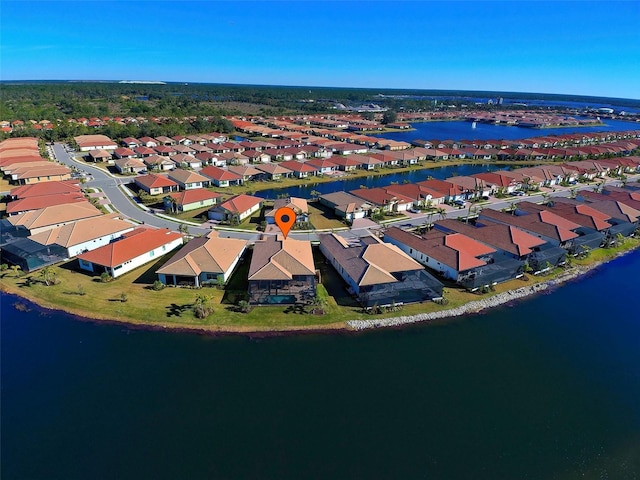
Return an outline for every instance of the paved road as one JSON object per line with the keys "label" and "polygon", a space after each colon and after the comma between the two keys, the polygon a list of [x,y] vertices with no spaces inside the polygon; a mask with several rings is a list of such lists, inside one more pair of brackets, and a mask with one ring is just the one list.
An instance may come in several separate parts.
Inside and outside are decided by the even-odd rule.
{"label": "paved road", "polygon": [[[113,208],[124,216],[142,223],[148,224],[156,227],[177,230],[180,222],[159,217],[141,208],[136,203],[133,199],[124,192],[121,186],[133,182],[132,177],[126,178],[116,177],[97,167],[81,162],[75,161],[65,149],[64,144],[56,143],[51,147],[55,157],[59,162],[75,168],[79,171],[90,174],[90,180],[85,183],[85,187],[92,187],[101,189],[108,198]],[[524,200],[535,202],[542,202],[546,197],[541,194],[518,197],[510,197],[506,199],[492,199],[488,202],[476,205],[477,210],[488,207],[499,210],[510,207],[514,203]],[[416,214],[410,214],[410,219],[405,218],[386,224],[404,227],[414,227],[438,220],[440,215]],[[261,232],[240,232],[221,230],[220,235],[226,237],[254,240],[260,238]],[[470,214],[468,206],[462,209],[455,208],[448,206],[442,206],[446,209],[445,218],[453,218],[464,217]],[[369,234],[371,229],[366,227],[337,232],[343,236],[361,236]],[[548,191],[548,196],[555,196],[567,197],[571,195],[571,188],[563,187],[556,187],[555,191]],[[318,239],[317,234],[291,232],[291,236],[297,239],[314,241]],[[188,226],[189,233],[193,235],[206,235],[212,229],[192,226]],[[610,179],[603,184],[608,185],[618,185],[620,180]],[[582,189],[594,187],[580,184],[575,186]],[[633,181],[631,176],[628,181]],[[633,179],[640,177],[636,175]]]}
{"label": "paved road", "polygon": [[[124,216],[142,223],[161,228],[167,228],[176,231],[181,223],[161,217],[143,209],[128,195],[124,191],[122,186],[133,183],[132,177],[126,178],[116,177],[100,168],[77,161],[66,151],[63,144],[55,143],[52,148],[55,157],[59,162],[75,168],[90,175],[90,180],[84,184],[84,188],[98,188],[102,190],[109,200],[113,208]],[[230,232],[234,238],[254,239],[258,238],[258,234],[247,232]],[[206,234],[211,230],[207,228],[188,226],[189,233],[193,235]],[[223,232],[221,236],[227,236],[227,232]]]}

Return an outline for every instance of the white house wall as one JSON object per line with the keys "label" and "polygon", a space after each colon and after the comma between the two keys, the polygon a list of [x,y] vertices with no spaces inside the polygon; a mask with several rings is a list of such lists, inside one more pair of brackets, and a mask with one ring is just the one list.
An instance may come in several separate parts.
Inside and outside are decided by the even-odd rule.
{"label": "white house wall", "polygon": [[70,258],[74,257],[86,251],[90,251],[100,247],[108,244],[112,241],[120,237],[125,233],[132,231],[134,228],[133,224],[130,228],[124,229],[115,233],[94,239],[72,246],[68,247],[67,251]]}
{"label": "white house wall", "polygon": [[115,278],[143,265],[157,259],[161,256],[177,248],[182,245],[182,237],[155,249],[147,252],[119,266],[114,267],[111,272],[112,276]]}

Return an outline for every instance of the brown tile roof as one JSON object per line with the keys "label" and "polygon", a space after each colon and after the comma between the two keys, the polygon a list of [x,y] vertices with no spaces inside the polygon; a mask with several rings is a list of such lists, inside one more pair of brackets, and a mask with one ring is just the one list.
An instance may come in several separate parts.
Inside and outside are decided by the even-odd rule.
{"label": "brown tile roof", "polygon": [[96,264],[112,268],[122,264],[156,248],[182,238],[181,234],[165,229],[138,228],[122,239],[88,252],[79,255],[78,258]]}
{"label": "brown tile roof", "polygon": [[216,274],[226,273],[233,263],[244,251],[247,244],[246,240],[219,237],[217,232],[212,232],[206,237],[201,237],[191,240],[160,268],[155,273],[160,274],[168,274],[175,275],[196,276],[204,272]]}
{"label": "brown tile roof", "polygon": [[280,236],[269,236],[255,242],[253,253],[248,276],[248,280],[290,280],[296,275],[315,275],[315,266],[310,242],[305,240],[296,240],[291,237],[284,239]]}
{"label": "brown tile roof", "polygon": [[203,182],[208,183],[210,179],[196,172],[181,169],[177,169],[172,171],[168,175],[168,177],[176,182],[185,184],[190,183]]}
{"label": "brown tile roof", "polygon": [[99,135],[82,135],[74,137],[75,142],[81,147],[102,146],[111,145],[115,147],[116,143],[107,136],[97,134]]}
{"label": "brown tile roof", "polygon": [[261,164],[255,165],[257,169],[272,175],[280,174],[280,175],[284,174],[288,174],[292,172],[291,170],[278,164],[268,163]]}
{"label": "brown tile roof", "polygon": [[102,215],[100,211],[89,202],[85,201],[76,203],[51,206],[17,215],[9,217],[9,222],[15,226],[23,226],[28,229],[31,230],[79,220]]}
{"label": "brown tile roof", "polygon": [[392,274],[407,271],[423,270],[423,266],[411,258],[394,245],[381,242],[373,236],[359,238],[357,243],[349,244],[345,239],[334,234],[319,235],[321,245],[332,255],[343,270],[357,285],[364,286],[398,282],[397,278]]}
{"label": "brown tile roof", "polygon": [[238,175],[245,176],[249,176],[262,175],[264,172],[254,167],[249,165],[243,166],[229,166],[227,170]]}
{"label": "brown tile roof", "polygon": [[212,192],[206,189],[202,188],[194,189],[171,193],[167,195],[175,199],[178,205],[186,205],[197,202],[207,200],[216,199],[222,196],[218,193]]}
{"label": "brown tile roof", "polygon": [[77,221],[60,227],[56,227],[30,236],[29,238],[44,245],[56,244],[61,246],[67,248],[98,238],[108,235],[116,234],[134,228],[134,224],[120,219],[116,213]]}

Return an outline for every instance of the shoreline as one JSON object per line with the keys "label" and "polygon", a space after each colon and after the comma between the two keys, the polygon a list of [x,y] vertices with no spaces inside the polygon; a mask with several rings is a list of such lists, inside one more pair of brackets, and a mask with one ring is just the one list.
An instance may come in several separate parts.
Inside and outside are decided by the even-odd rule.
{"label": "shoreline", "polygon": [[13,289],[7,289],[5,284],[0,284],[0,291],[17,299],[13,305],[19,305],[19,299],[28,301],[40,309],[67,314],[80,321],[98,322],[124,326],[129,328],[156,331],[166,331],[216,336],[245,335],[254,338],[261,338],[298,334],[352,334],[372,330],[396,328],[417,324],[429,324],[436,321],[483,313],[489,310],[522,300],[563,285],[570,281],[578,279],[607,264],[640,248],[636,247],[618,253],[614,256],[588,265],[576,266],[547,280],[493,295],[489,297],[471,301],[459,306],[432,312],[404,316],[359,320],[348,320],[322,325],[310,325],[300,326],[290,325],[273,328],[263,328],[247,326],[181,325],[162,323],[153,323],[128,319],[121,319],[104,316],[92,312],[61,308]]}
{"label": "shoreline", "polygon": [[589,265],[572,267],[572,269],[561,273],[554,277],[542,282],[499,293],[488,298],[472,301],[458,307],[439,311],[415,315],[366,320],[350,320],[346,322],[349,327],[356,331],[398,327],[419,323],[429,323],[436,320],[459,317],[468,314],[480,314],[492,309],[518,301],[555,288],[573,280],[578,279],[607,264],[636,250],[638,248],[632,248],[603,261],[594,263]]}

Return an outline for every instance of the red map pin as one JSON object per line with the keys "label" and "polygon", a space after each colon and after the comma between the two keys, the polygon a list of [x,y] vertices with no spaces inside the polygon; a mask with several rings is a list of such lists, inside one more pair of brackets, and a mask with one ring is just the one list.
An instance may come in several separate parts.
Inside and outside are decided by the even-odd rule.
{"label": "red map pin", "polygon": [[277,210],[274,215],[275,222],[282,232],[285,239],[294,224],[296,220],[296,214],[294,210],[288,207],[282,207]]}

